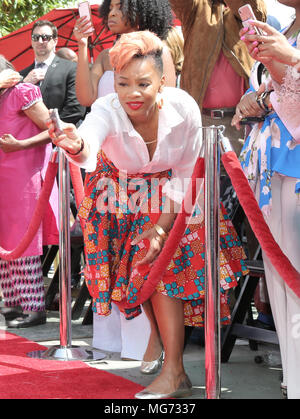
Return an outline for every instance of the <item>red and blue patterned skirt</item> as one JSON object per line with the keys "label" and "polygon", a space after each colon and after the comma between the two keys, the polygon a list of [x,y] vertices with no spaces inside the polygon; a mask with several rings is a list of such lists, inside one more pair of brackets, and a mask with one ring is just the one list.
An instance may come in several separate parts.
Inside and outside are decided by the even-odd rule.
{"label": "red and blue patterned skirt", "polygon": [[[140,305],[135,302],[141,300],[144,285],[150,273],[135,268],[136,262],[144,258],[148,248],[143,240],[136,245],[130,244],[134,238],[157,223],[164,205],[162,190],[164,182],[171,177],[171,171],[152,174],[126,175],[118,170],[102,151],[98,153],[96,171],[86,176],[85,187],[85,197],[79,209],[79,216],[84,226],[84,236],[86,263],[85,272],[86,283],[93,300],[93,311],[101,315],[109,315],[112,303],[127,303],[126,308],[122,310],[128,320],[140,314]],[[185,324],[189,326],[204,326],[205,267],[204,260],[205,251],[204,244],[204,222],[200,212],[195,211],[193,222],[188,224],[184,234],[164,274],[157,282],[156,291],[171,297],[180,299],[184,302]],[[221,317],[222,324],[228,324],[230,317],[228,301],[228,290],[236,286],[238,278],[246,274],[245,255],[239,239],[223,207],[220,216],[220,263]]]}

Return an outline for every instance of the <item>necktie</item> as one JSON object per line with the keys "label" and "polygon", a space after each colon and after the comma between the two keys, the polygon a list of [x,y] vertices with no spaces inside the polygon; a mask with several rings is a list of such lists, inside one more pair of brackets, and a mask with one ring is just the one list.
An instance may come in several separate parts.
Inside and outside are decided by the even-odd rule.
{"label": "necktie", "polygon": [[45,63],[43,62],[38,62],[35,67],[36,68],[40,68],[41,69],[45,67]]}

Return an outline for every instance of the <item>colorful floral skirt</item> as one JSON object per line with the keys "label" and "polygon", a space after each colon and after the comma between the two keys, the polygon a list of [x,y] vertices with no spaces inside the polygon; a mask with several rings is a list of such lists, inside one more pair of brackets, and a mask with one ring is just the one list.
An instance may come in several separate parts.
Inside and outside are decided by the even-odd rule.
{"label": "colorful floral skirt", "polygon": [[[129,175],[118,171],[101,151],[98,155],[96,171],[87,175],[85,185],[85,197],[79,210],[79,215],[84,225],[84,237],[86,261],[85,274],[86,283],[93,300],[93,311],[101,315],[109,315],[112,303],[127,303],[124,312],[127,320],[140,314],[140,306],[135,302],[143,295],[143,286],[147,281],[149,273],[135,268],[136,263],[145,257],[147,250],[144,239],[136,245],[130,244],[136,236],[149,229],[158,221],[164,204],[162,189],[163,185],[171,176],[171,171],[161,173]],[[184,303],[185,324],[189,326],[203,326],[204,316],[205,276],[204,269],[204,222],[200,215],[201,211],[194,211],[193,222],[189,223],[164,274],[157,282],[156,291],[171,297],[182,299]],[[220,216],[220,279],[221,301],[221,322],[226,325],[231,317],[227,297],[229,289],[237,285],[237,279],[248,272],[244,263],[245,255],[238,237],[223,207]]]}

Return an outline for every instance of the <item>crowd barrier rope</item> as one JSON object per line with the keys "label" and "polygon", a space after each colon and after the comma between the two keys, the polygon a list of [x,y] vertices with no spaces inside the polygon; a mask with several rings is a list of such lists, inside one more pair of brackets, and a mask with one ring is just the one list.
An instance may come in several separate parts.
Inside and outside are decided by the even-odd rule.
{"label": "crowd barrier rope", "polygon": [[[236,155],[232,150],[222,155],[222,161],[231,181],[240,203],[248,219],[252,229],[262,248],[279,274],[295,294],[300,298],[300,273],[296,270],[275,240],[266,222],[247,179],[242,169],[239,161]],[[156,286],[166,269],[178,245],[187,225],[186,219],[190,216],[185,210],[185,205],[182,205],[182,209],[178,215],[163,249],[156,261],[151,268],[148,279],[143,288],[143,291],[137,304],[140,304],[148,299],[154,291]],[[9,261],[20,257],[28,247],[38,230],[43,218],[44,214],[53,186],[58,167],[58,163],[53,161],[49,161],[44,183],[32,219],[24,236],[18,246],[9,252],[0,246],[0,258],[4,260]],[[78,207],[82,201],[84,194],[84,190],[81,172],[79,167],[70,163],[70,173],[74,189],[76,203]],[[196,195],[196,180],[204,177],[204,168],[205,164],[204,160],[201,156],[196,163],[190,188],[188,194]],[[127,303],[119,303],[120,307],[127,308]],[[187,196],[188,202],[190,202],[190,196]]]}
{"label": "crowd barrier rope", "polygon": [[242,169],[239,161],[235,153],[231,151],[223,154],[222,161],[231,181],[240,203],[248,219],[252,229],[261,246],[261,247],[279,274],[292,291],[300,298],[300,275],[283,252],[275,240],[268,226],[260,209],[256,199],[247,179]]}
{"label": "crowd barrier rope", "polygon": [[0,245],[0,258],[4,260],[9,261],[21,257],[32,241],[36,234],[39,228],[45,213],[53,187],[58,168],[58,163],[50,159],[47,169],[44,182],[42,187],[40,196],[36,205],[36,207],[31,220],[25,234],[16,248],[10,251],[3,249]]}
{"label": "crowd barrier rope", "polygon": [[78,209],[84,197],[84,191],[83,180],[80,168],[76,165],[70,162],[69,163],[70,174],[73,186],[76,204],[76,205]]}
{"label": "crowd barrier rope", "polygon": [[[32,219],[24,236],[18,246],[13,251],[8,251],[0,247],[0,259],[11,260],[20,257],[28,247],[36,233],[42,221],[59,167],[60,190],[60,224],[62,228],[60,235],[60,260],[65,269],[60,269],[60,291],[61,321],[61,345],[38,353],[30,353],[29,356],[50,359],[60,359],[64,360],[104,358],[103,354],[89,353],[83,349],[71,346],[70,285],[70,235],[68,211],[70,203],[68,186],[70,181],[67,175],[69,169],[74,190],[76,204],[79,208],[84,196],[84,190],[80,167],[71,163],[67,163],[64,154],[60,154],[60,164],[52,157],[58,153],[54,152],[48,166],[43,186]],[[227,151],[222,154],[222,161],[231,181],[240,203],[262,248],[279,274],[296,295],[300,298],[300,275],[277,244],[266,222],[237,157],[233,151]],[[163,248],[153,265],[149,267],[148,279],[145,283],[139,297],[135,304],[139,305],[149,299],[154,292],[158,283],[164,274],[182,238],[191,218],[203,189],[199,187],[198,179],[202,179],[205,186],[205,200],[207,201],[208,192],[205,177],[219,179],[219,175],[208,171],[205,157],[198,157],[186,196]],[[218,308],[216,304],[218,293],[218,272],[217,265],[211,273],[210,281],[206,280],[206,322],[210,323],[206,328],[206,398],[220,398],[220,322]],[[210,227],[214,244],[207,251],[211,253],[218,253],[217,230],[206,225],[206,234]],[[116,304],[121,308],[130,308],[129,303],[124,301]],[[212,225],[217,227],[219,218],[214,216]],[[215,200],[219,193],[218,188],[212,192]],[[186,211],[186,203],[193,203],[187,207],[194,210]],[[211,209],[211,205],[205,205],[205,212]],[[210,326],[213,326],[213,333],[207,333]],[[214,171],[217,167],[214,160]]]}

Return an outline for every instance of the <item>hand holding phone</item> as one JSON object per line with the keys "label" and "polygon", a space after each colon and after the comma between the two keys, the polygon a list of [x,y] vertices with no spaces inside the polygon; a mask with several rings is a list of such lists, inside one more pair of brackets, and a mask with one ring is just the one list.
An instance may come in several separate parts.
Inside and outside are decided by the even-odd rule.
{"label": "hand holding phone", "polygon": [[250,4],[246,4],[238,9],[242,22],[243,26],[247,28],[255,30],[255,32],[259,35],[263,35],[262,31],[258,28],[256,27],[252,24],[250,24],[250,21],[255,21],[257,20],[252,8]]}
{"label": "hand holding phone", "polygon": [[[81,18],[85,17],[92,25],[92,18],[90,5],[89,1],[83,1],[78,3],[78,10],[80,18]],[[86,31],[84,33],[88,34],[93,32],[94,31],[94,27],[92,26]]]}
{"label": "hand holding phone", "polygon": [[54,126],[55,135],[58,136],[64,134],[62,124],[62,122],[59,116],[58,109],[54,108],[50,113],[50,118]]}

